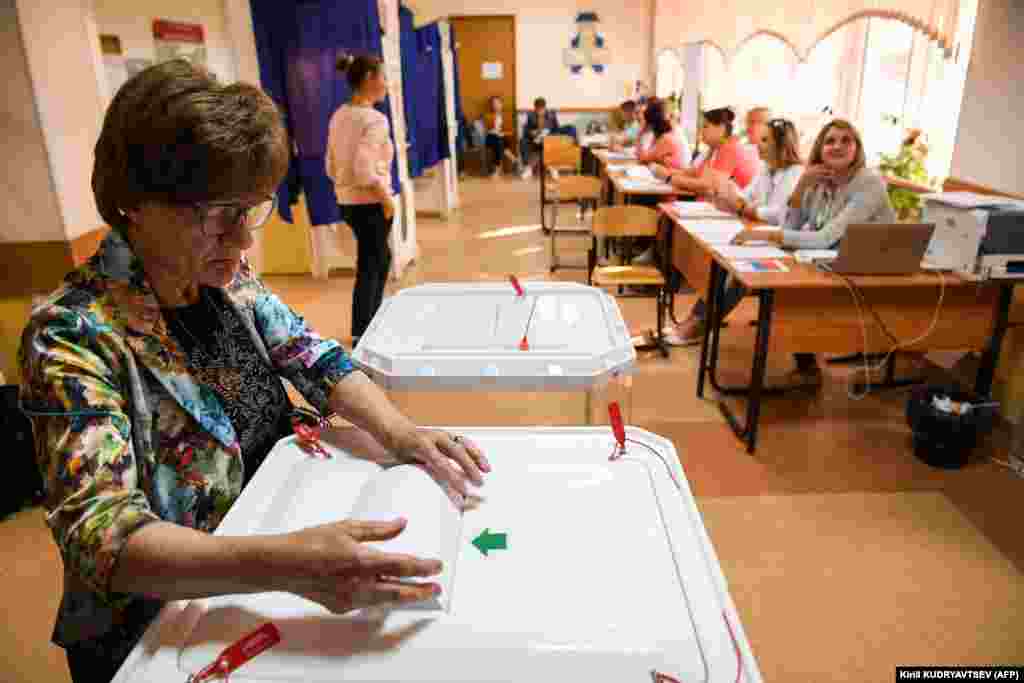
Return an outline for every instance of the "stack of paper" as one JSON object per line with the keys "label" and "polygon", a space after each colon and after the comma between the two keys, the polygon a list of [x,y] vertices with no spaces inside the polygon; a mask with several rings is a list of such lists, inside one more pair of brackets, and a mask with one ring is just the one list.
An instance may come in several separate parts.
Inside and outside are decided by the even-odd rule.
{"label": "stack of paper", "polygon": [[624,171],[630,167],[624,164],[612,164],[608,163],[606,167],[607,172],[611,173],[612,172],[619,172]]}
{"label": "stack of paper", "polygon": [[721,218],[734,219],[735,215],[719,210],[713,205],[707,202],[688,202],[678,201],[673,203],[673,210],[682,218]]}
{"label": "stack of paper", "polygon": [[659,181],[648,167],[640,165],[626,167],[626,173],[628,177],[639,180],[643,180],[653,182],[659,182]]}
{"label": "stack of paper", "polygon": [[638,180],[629,178],[625,178],[620,181],[621,189],[625,191],[645,192],[662,193],[669,194],[674,192],[672,186],[659,181],[654,181]]}
{"label": "stack of paper", "polygon": [[628,160],[636,160],[636,155],[629,151],[624,151],[622,152],[608,152],[607,157],[608,160],[617,160],[621,161]]}
{"label": "stack of paper", "polygon": [[985,195],[969,192],[945,192],[922,195],[925,200],[947,205],[962,209],[992,208],[1015,209],[1024,209],[1024,201],[1003,197]]}
{"label": "stack of paper", "polygon": [[717,245],[713,247],[717,253],[726,258],[734,260],[783,258],[787,256],[785,252],[776,247],[767,247],[763,246],[755,247],[747,246]]}
{"label": "stack of paper", "polygon": [[684,226],[687,231],[706,242],[713,245],[729,245],[734,237],[745,230],[744,226],[741,222],[734,220],[688,220]]}

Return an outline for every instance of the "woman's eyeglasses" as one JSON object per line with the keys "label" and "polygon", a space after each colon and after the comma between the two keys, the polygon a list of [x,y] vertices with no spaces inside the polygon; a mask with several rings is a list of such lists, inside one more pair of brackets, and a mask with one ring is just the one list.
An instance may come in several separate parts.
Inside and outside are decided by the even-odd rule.
{"label": "woman's eyeglasses", "polygon": [[221,237],[235,228],[242,226],[249,230],[254,230],[260,228],[268,221],[276,206],[277,196],[273,195],[256,204],[243,205],[236,202],[200,202],[189,204],[196,212],[198,222],[204,235],[209,238]]}

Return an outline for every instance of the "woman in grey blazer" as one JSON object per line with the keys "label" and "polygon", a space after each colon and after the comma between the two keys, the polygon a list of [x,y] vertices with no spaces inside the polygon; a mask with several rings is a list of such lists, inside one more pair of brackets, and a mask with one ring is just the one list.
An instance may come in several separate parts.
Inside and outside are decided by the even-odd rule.
{"label": "woman in grey blazer", "polygon": [[[889,201],[885,181],[878,173],[866,167],[865,154],[860,134],[849,121],[837,119],[826,125],[819,134],[812,149],[808,165],[791,196],[781,232],[768,234],[767,239],[793,249],[835,249],[851,223],[897,222],[896,214]],[[749,241],[764,241],[767,233],[748,230],[738,235],[734,242],[740,244]]]}
{"label": "woman in grey blazer", "polygon": [[[867,168],[861,136],[854,126],[846,120],[837,119],[826,125],[819,134],[813,146],[808,166],[801,177],[789,200],[782,230],[772,233],[745,230],[734,239],[735,245],[750,241],[773,241],[782,246],[797,249],[835,249],[845,234],[847,227],[855,223],[892,223],[898,220],[889,200],[884,179],[876,172]],[[821,374],[814,354],[794,354],[797,366],[796,374],[806,383],[820,384]]]}

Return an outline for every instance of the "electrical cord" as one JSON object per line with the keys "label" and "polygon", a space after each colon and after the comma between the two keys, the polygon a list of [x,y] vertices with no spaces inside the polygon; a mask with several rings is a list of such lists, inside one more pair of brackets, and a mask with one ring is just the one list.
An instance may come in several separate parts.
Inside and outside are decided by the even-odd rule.
{"label": "electrical cord", "polygon": [[[930,325],[924,333],[916,338],[905,342],[899,342],[886,330],[886,334],[893,340],[894,344],[877,365],[871,365],[868,359],[868,341],[867,326],[861,300],[857,290],[851,281],[832,270],[828,264],[817,264],[818,269],[829,274],[840,277],[853,297],[861,324],[863,341],[863,355],[864,391],[859,394],[853,390],[853,383],[848,387],[847,396],[852,400],[863,400],[871,391],[870,373],[880,370],[886,366],[895,352],[901,349],[920,343],[933,334],[937,326],[945,296],[946,281],[942,271],[934,271],[940,281],[940,291],[934,314]],[[878,318],[877,314],[872,309],[872,313]]]}

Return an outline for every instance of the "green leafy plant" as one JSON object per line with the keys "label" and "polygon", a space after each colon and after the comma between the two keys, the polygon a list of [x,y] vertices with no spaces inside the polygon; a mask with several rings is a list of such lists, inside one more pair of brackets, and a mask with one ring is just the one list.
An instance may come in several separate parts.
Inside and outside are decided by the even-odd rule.
{"label": "green leafy plant", "polygon": [[[924,162],[928,152],[928,148],[919,129],[913,129],[908,132],[896,154],[880,154],[880,170],[884,175],[901,179],[927,186],[934,186],[934,182],[929,178]],[[917,218],[920,214],[922,203],[921,196],[917,193],[907,189],[890,186],[888,190],[889,199],[901,220]],[[897,127],[901,122],[900,118],[892,115],[883,115],[883,121]]]}

